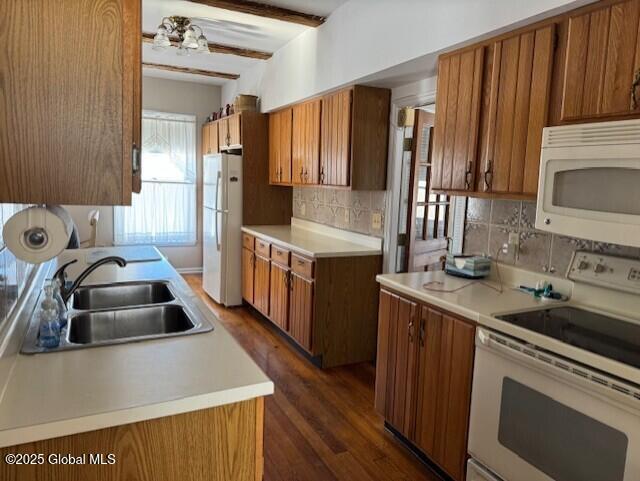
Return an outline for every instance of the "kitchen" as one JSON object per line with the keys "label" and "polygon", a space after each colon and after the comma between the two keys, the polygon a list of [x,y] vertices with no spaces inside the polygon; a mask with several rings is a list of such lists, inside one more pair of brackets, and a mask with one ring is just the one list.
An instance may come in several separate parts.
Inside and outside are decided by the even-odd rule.
{"label": "kitchen", "polygon": [[[640,244],[638,176],[640,171],[640,0],[490,2],[322,0],[235,1],[109,0],[68,2],[3,2],[8,24],[2,72],[0,211],[0,442],[2,479],[408,479],[472,481],[631,480],[640,476],[639,432]],[[48,42],[27,50],[15,31],[41,31]],[[62,44],[70,17],[76,18],[73,49]]]}

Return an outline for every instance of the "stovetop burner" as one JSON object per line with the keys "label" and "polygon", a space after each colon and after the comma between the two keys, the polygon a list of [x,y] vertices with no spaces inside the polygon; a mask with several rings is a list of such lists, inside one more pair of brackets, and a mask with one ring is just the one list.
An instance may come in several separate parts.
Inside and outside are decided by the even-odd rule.
{"label": "stovetop burner", "polygon": [[553,307],[548,309],[497,316],[497,318],[518,326],[553,338],[568,344],[606,357],[640,369],[640,326],[626,321],[574,307]]}

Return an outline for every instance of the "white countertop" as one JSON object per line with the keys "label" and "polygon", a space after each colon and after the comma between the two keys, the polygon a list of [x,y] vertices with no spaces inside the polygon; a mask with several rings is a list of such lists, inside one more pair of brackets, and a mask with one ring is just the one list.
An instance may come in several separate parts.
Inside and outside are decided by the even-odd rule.
{"label": "white countertop", "polygon": [[[14,363],[4,387],[0,401],[0,447],[13,445],[213,407],[272,394],[275,386],[219,322],[208,306],[193,293],[186,283],[166,261],[132,263],[123,269],[113,265],[100,266],[83,284],[162,278],[171,280],[196,316],[200,316],[213,325],[214,331],[168,339],[32,355],[15,354]],[[84,264],[86,251],[65,251],[61,258],[79,256]],[[68,271],[72,279],[82,268],[79,264]]]}
{"label": "white countertop", "polygon": [[382,240],[377,238],[334,228],[294,218],[291,225],[253,226],[243,226],[242,231],[252,235],[257,236],[283,247],[313,258],[367,256],[382,254]]}
{"label": "white countertop", "polygon": [[[421,272],[377,275],[377,280],[383,287],[475,322],[480,326],[495,330],[585,364],[634,382],[640,385],[640,370],[619,362],[570,345],[549,337],[499,319],[495,316],[515,312],[540,309],[565,304],[610,315],[616,310],[606,299],[614,297],[613,291],[597,290],[588,286],[573,285],[571,281],[556,278],[552,281],[562,285],[573,298],[567,302],[541,300],[515,288],[521,283],[516,281],[518,269],[501,265],[500,270],[510,282],[505,282],[502,294],[486,285],[487,283],[497,288],[498,284],[494,279],[486,281],[469,280],[447,275],[443,272]],[[636,316],[632,317],[617,314],[619,318],[629,322],[640,323]],[[523,284],[531,285],[532,278],[544,276],[527,273]],[[624,303],[620,298],[621,294],[617,294],[616,301]],[[437,292],[454,290],[459,289],[455,292]],[[586,302],[588,295],[590,302]],[[425,283],[429,289],[425,289]]]}

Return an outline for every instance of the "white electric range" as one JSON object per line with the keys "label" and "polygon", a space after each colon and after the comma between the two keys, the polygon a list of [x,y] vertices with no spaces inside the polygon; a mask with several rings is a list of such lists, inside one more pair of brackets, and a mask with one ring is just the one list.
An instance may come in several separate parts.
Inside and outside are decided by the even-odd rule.
{"label": "white electric range", "polygon": [[640,261],[585,252],[575,252],[567,275],[583,293],[569,303],[551,305],[523,312],[496,314],[494,320],[477,329],[469,441],[470,460],[466,481],[640,481]]}

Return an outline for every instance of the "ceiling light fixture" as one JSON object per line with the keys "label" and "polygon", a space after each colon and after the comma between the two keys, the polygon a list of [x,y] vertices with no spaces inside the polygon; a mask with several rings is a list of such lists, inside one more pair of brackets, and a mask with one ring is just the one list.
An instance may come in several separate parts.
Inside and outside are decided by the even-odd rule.
{"label": "ceiling light fixture", "polygon": [[152,48],[157,51],[162,51],[171,46],[171,42],[170,35],[174,34],[178,36],[179,43],[177,55],[190,55],[191,52],[202,53],[209,52],[208,42],[201,27],[193,24],[190,18],[179,16],[164,17],[158,28],[154,38]]}

